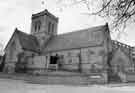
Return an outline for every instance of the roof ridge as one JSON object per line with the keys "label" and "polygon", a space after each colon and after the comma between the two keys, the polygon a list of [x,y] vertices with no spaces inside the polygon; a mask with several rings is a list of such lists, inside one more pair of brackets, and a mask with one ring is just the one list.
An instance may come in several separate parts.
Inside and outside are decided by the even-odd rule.
{"label": "roof ridge", "polygon": [[74,30],[70,32],[59,34],[56,36],[60,36],[70,34],[81,32],[88,31],[89,30],[93,30],[95,28],[99,28],[107,26],[105,25],[99,25],[101,26],[96,26],[83,29],[78,30]]}
{"label": "roof ridge", "polygon": [[33,37],[30,39],[36,38],[36,37],[30,34],[28,34],[22,31],[18,30],[17,31],[16,29],[17,33],[22,34],[28,37]]}
{"label": "roof ridge", "polygon": [[[24,32],[17,29],[14,31],[18,34],[18,38],[22,47],[25,49],[27,49],[33,51],[38,52],[38,45],[37,38],[34,36],[30,34],[28,34]],[[31,44],[33,45],[28,45]]]}
{"label": "roof ridge", "polygon": [[21,33],[27,35],[32,35],[30,34],[29,34],[17,29],[16,31],[15,29],[16,32]]}

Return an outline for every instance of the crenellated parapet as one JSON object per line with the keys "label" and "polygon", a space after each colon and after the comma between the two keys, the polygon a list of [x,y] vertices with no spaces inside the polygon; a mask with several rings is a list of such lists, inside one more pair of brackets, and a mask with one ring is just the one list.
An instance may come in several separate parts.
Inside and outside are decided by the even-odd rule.
{"label": "crenellated parapet", "polygon": [[112,40],[112,43],[115,48],[119,48],[119,47],[127,49],[132,49],[132,47],[131,46],[120,42],[115,40]]}
{"label": "crenellated parapet", "polygon": [[112,40],[112,49],[115,50],[119,48],[130,57],[133,58],[132,56],[133,48],[132,46],[125,44],[115,40]]}

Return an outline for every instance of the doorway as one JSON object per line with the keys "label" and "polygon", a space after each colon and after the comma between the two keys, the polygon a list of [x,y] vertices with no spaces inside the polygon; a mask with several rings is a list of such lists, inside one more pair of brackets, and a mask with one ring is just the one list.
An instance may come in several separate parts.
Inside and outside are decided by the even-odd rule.
{"label": "doorway", "polygon": [[57,53],[55,56],[50,56],[50,60],[49,69],[53,70],[57,70],[58,68],[58,63],[59,57]]}

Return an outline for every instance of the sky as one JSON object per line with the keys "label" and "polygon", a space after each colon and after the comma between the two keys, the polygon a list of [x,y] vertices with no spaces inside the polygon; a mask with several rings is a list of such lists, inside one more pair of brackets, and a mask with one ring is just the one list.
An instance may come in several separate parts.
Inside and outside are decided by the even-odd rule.
{"label": "sky", "polygon": [[[90,16],[83,14],[87,12],[88,12],[86,7],[82,4],[70,6],[65,7],[63,4],[58,3],[57,0],[44,0],[44,5],[43,2],[42,4],[43,0],[0,0],[0,44],[1,42],[0,47],[3,46],[3,48],[4,48],[12,35],[16,27],[20,30],[27,33],[30,33],[31,19],[32,14],[34,14],[44,10],[45,9],[47,9],[56,16],[59,17],[58,32],[58,34],[60,34],[78,30],[88,28],[94,26],[103,25],[106,23],[105,20],[97,16]],[[134,31],[135,29],[134,25],[132,25],[125,29],[127,33],[121,34],[121,38],[118,40],[129,45],[135,46],[135,39],[134,35],[135,33]],[[115,34],[113,38],[115,39]]]}

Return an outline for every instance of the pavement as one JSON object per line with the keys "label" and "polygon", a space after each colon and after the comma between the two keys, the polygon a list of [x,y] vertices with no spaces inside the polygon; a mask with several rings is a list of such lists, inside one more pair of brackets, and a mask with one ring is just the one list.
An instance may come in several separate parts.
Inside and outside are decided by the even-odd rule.
{"label": "pavement", "polygon": [[[74,76],[72,78],[71,76],[63,77],[59,76],[55,75],[57,76],[51,75],[50,76],[44,75],[40,75],[36,76],[38,75],[23,74],[17,74],[19,73],[12,74],[2,73],[1,71],[0,75],[0,79],[6,79],[15,80],[19,80],[30,84],[34,84],[47,85],[57,85],[72,86],[88,86],[99,85],[109,87],[122,87],[126,86],[135,87],[135,83],[134,82],[130,83],[118,83],[114,82],[116,83],[102,84],[93,84],[89,83],[86,81],[81,80],[82,78]],[[82,82],[77,82],[80,81]]]}
{"label": "pavement", "polygon": [[5,79],[4,79],[0,79],[0,93],[135,93],[135,86],[129,86],[113,87],[101,85],[96,85],[80,86],[73,86],[57,85],[48,85],[38,84],[34,84],[28,83],[22,80]]}
{"label": "pavement", "polygon": [[83,83],[86,83],[84,82],[80,82],[82,78],[81,77],[77,75],[78,76],[74,76],[67,74],[65,76],[61,75],[63,76],[59,75],[56,74],[55,76],[54,74],[48,75],[37,75],[23,74],[16,73],[14,74],[0,73],[0,78],[5,79],[21,80],[22,80],[28,83],[36,84],[40,84],[53,85],[87,85]]}

